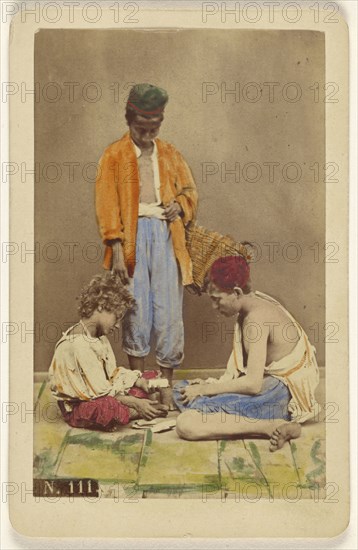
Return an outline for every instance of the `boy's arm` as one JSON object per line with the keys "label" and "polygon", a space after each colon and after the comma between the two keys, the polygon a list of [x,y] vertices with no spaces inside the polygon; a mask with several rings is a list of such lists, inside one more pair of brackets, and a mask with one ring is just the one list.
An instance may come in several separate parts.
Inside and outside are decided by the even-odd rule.
{"label": "boy's arm", "polygon": [[125,262],[123,250],[121,242],[118,240],[110,242],[112,249],[113,253],[112,270],[119,275],[124,285],[129,283],[129,278],[128,273]]}
{"label": "boy's arm", "polygon": [[177,156],[177,167],[178,189],[178,193],[175,198],[176,202],[180,205],[182,211],[181,216],[185,225],[189,222],[195,219],[197,210],[198,196],[193,176],[189,167],[183,157],[179,152],[176,152]]}
{"label": "boy's arm", "polygon": [[[116,367],[112,373],[110,377],[110,382],[112,386],[111,394],[116,396],[121,394],[123,395],[136,384],[138,380],[141,375],[140,371],[136,370],[131,370],[124,367]],[[115,362],[114,355],[113,357]]]}
{"label": "boy's arm", "polygon": [[[249,325],[244,335],[244,343],[248,353],[247,374],[233,380],[208,384],[200,384],[192,386],[188,386],[181,391],[184,397],[183,402],[185,405],[199,396],[211,396],[228,393],[239,393],[247,395],[255,395],[261,392],[267,353],[267,342],[269,334],[269,327],[255,323],[251,330]],[[257,326],[260,330],[260,335],[257,340]]]}
{"label": "boy's arm", "polygon": [[110,241],[117,240],[121,241],[124,237],[123,226],[121,222],[119,198],[118,195],[118,166],[116,162],[109,153],[105,152],[99,161],[98,176],[96,182],[96,208],[97,220],[101,237],[105,244],[111,244]]}

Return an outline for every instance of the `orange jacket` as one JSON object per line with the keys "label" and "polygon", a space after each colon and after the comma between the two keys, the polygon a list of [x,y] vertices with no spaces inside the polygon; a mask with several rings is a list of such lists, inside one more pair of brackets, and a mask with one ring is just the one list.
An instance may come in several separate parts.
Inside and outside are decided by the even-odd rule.
{"label": "orange jacket", "polygon": [[[129,275],[133,276],[135,265],[136,240],[139,202],[139,171],[134,146],[129,134],[127,132],[123,137],[106,148],[100,160],[96,188],[96,207],[97,219],[102,240],[106,245],[104,261],[104,267],[110,270],[112,262],[112,247],[108,245],[108,241],[115,239],[121,239],[125,260]],[[175,220],[170,224],[170,228],[174,251],[181,270],[183,285],[192,284],[192,266],[185,242],[185,225],[196,217],[197,197],[196,187],[190,170],[181,154],[170,144],[156,138],[160,180],[160,195],[162,203],[166,204],[175,199],[180,205],[183,211],[183,217]]]}

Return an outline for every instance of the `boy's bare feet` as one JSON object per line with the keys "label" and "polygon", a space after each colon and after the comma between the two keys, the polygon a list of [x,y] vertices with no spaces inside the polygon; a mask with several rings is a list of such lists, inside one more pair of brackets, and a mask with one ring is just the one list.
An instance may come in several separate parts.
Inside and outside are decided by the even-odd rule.
{"label": "boy's bare feet", "polygon": [[295,422],[289,422],[279,426],[279,427],[274,430],[270,438],[270,442],[269,451],[273,452],[281,449],[285,442],[299,437],[301,433],[301,425]]}
{"label": "boy's bare feet", "polygon": [[164,388],[160,388],[160,400],[162,404],[167,406],[169,411],[173,411],[177,409],[176,408],[173,399],[173,391],[171,387],[168,387]]}

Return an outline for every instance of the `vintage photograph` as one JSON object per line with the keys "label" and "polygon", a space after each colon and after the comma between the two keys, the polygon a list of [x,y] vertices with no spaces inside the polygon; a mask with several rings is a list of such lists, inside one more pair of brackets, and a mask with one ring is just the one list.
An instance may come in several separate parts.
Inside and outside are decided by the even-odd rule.
{"label": "vintage photograph", "polygon": [[325,239],[326,188],[339,180],[337,160],[325,157],[326,104],[337,100],[339,87],[326,84],[325,33],[313,30],[197,29],[39,29],[35,36],[34,49],[34,242],[34,371],[33,496],[94,497],[117,499],[215,499],[303,501],[324,499],[331,488],[326,479],[326,418],[338,414],[334,404],[326,407],[326,343],[335,342],[340,328],[335,319],[326,319],[326,266],[339,260],[339,244]]}
{"label": "vintage photograph", "polygon": [[53,2],[18,11],[10,30],[10,73],[3,89],[11,120],[9,163],[2,167],[10,182],[9,240],[3,247],[3,262],[9,262],[9,323],[2,326],[3,342],[9,346],[9,399],[3,406],[3,422],[9,422],[9,482],[2,486],[12,526],[23,537],[94,539],[227,539],[344,537],[350,514],[348,307],[348,29],[342,13],[316,3],[302,11],[292,2],[262,11],[255,5],[204,2],[199,7],[172,6],[154,10],[141,3],[81,4],[75,8]]}

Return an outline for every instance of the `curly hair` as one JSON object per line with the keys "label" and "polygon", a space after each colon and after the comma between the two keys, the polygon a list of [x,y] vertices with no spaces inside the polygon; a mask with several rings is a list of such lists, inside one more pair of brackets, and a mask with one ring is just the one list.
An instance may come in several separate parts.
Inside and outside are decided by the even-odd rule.
{"label": "curly hair", "polygon": [[135,300],[121,281],[118,275],[108,272],[104,274],[94,276],[87,286],[83,287],[78,297],[79,303],[78,311],[82,317],[89,318],[95,310],[101,307],[106,310],[115,313],[118,317],[122,317],[128,309],[132,309],[135,305]]}

